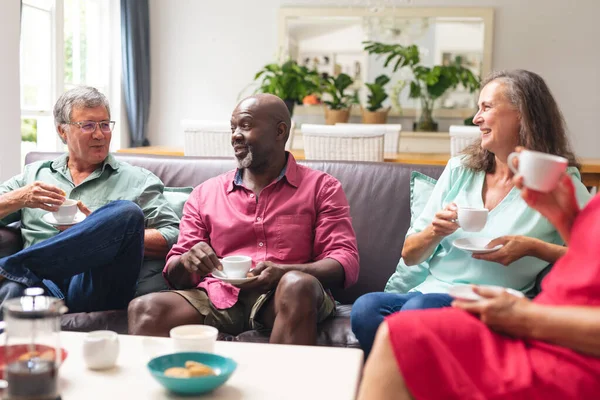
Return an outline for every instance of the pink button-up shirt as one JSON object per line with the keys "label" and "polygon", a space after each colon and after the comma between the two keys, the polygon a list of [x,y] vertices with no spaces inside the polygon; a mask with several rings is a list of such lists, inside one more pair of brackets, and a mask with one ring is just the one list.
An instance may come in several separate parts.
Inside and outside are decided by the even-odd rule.
{"label": "pink button-up shirt", "polygon": [[[352,228],[348,202],[339,181],[328,174],[299,165],[289,153],[284,176],[265,187],[258,196],[243,186],[235,183],[236,171],[231,171],[206,181],[194,189],[185,205],[180,225],[179,239],[167,256],[167,267],[172,257],[183,254],[200,241],[208,243],[219,258],[234,255],[246,255],[252,257],[254,265],[262,261],[269,261],[280,264],[304,264],[327,258],[336,259],[345,270],[345,287],[355,284],[359,271],[359,260],[355,234]],[[219,309],[229,308],[237,302],[239,289],[209,275],[195,284],[206,291],[211,301]],[[165,267],[162,275],[167,276]]]}

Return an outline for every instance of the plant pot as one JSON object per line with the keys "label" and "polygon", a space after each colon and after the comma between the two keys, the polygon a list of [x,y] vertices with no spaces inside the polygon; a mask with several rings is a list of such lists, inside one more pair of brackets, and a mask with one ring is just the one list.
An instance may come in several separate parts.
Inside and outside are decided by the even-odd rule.
{"label": "plant pot", "polygon": [[418,121],[413,123],[413,131],[418,132],[418,131],[423,132],[437,132],[438,130],[438,123],[432,120],[430,121],[422,121],[424,122]]}
{"label": "plant pot", "polygon": [[344,123],[348,122],[350,115],[350,108],[345,109],[335,110],[330,109],[327,107],[325,107],[325,120],[327,125],[334,125],[337,123]]}
{"label": "plant pot", "polygon": [[289,111],[291,117],[293,114],[293,112],[295,104],[295,100],[291,99],[285,99],[284,102],[286,105]]}
{"label": "plant pot", "polygon": [[421,113],[419,119],[413,125],[413,131],[419,131],[434,132],[438,131],[438,123],[434,121],[432,117],[433,101],[429,99],[425,99],[421,98]]}
{"label": "plant pot", "polygon": [[362,123],[367,124],[386,124],[389,111],[390,111],[390,106],[386,109],[380,109],[376,111],[370,111],[365,109],[361,107],[362,119]]}

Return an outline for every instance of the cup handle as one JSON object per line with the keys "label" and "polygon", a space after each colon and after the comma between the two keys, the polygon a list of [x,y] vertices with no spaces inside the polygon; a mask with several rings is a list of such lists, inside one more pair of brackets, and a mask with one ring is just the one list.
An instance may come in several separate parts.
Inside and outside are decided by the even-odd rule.
{"label": "cup handle", "polygon": [[514,174],[518,174],[519,172],[513,165],[513,161],[515,158],[519,159],[519,157],[520,153],[516,152],[511,152],[513,153],[510,153],[507,159],[507,162],[508,166]]}

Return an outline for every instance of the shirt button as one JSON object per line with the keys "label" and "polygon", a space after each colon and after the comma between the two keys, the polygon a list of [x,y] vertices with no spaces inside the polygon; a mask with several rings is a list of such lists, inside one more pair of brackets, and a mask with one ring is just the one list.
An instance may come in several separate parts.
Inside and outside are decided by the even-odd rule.
{"label": "shirt button", "polygon": [[249,198],[253,198],[256,196],[253,194],[248,195],[251,197]]}
{"label": "shirt button", "polygon": [[261,217],[257,217],[256,220],[257,221],[259,222],[263,219]]}
{"label": "shirt button", "polygon": [[259,247],[263,247],[264,245],[264,243],[263,242],[259,242],[258,246],[259,244]]}

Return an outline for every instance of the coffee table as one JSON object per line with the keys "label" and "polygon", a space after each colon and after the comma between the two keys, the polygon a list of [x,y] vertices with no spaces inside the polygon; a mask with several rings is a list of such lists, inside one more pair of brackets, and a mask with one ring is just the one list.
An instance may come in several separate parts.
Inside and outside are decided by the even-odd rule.
{"label": "coffee table", "polygon": [[[363,354],[362,350],[316,346],[297,346],[217,341],[214,353],[233,358],[238,364],[237,369],[227,383],[210,394],[188,398],[241,400],[246,399],[291,399],[313,400],[322,399],[355,399],[363,363]],[[69,353],[59,372],[62,400],[101,399],[105,400],[134,399],[154,400],[180,398],[167,391],[154,380],[146,368],[147,361],[154,356],[171,353],[171,339],[165,338],[119,335],[120,352],[116,367],[103,371],[93,371],[86,368],[83,360],[82,351],[84,333],[72,332],[61,332],[61,344]]]}

